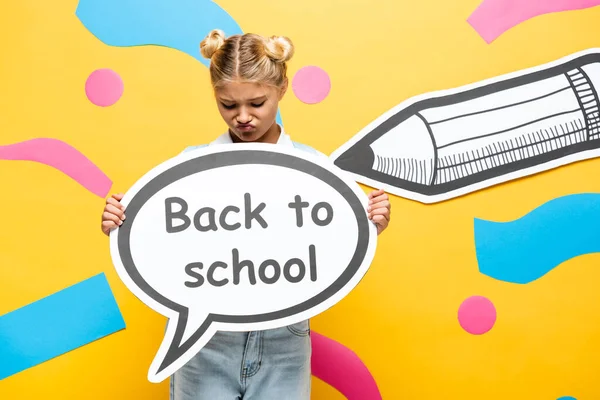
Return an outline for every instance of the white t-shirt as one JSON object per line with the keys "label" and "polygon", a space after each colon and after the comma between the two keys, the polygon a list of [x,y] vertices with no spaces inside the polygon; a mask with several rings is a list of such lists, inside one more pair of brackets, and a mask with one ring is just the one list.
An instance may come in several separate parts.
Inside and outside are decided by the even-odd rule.
{"label": "white t-shirt", "polygon": [[[297,148],[301,150],[311,150],[315,154],[321,157],[325,158],[329,160],[329,157],[315,149],[308,146],[299,144],[292,141],[291,137],[286,133],[281,125],[278,125],[280,129],[280,135],[276,144],[281,145]],[[229,132],[227,131],[208,144],[210,145],[231,144],[234,142],[233,141]]]}

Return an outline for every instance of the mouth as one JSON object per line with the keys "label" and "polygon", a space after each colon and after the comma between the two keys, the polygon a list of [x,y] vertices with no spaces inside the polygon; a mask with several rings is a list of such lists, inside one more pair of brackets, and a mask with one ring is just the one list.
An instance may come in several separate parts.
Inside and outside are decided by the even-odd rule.
{"label": "mouth", "polygon": [[236,124],[236,129],[241,132],[249,132],[255,129],[255,127],[251,124],[238,124],[237,126]]}
{"label": "mouth", "polygon": [[112,185],[112,181],[91,161],[76,149],[60,140],[47,138],[36,138],[27,141],[5,145],[0,145],[0,160],[16,160],[37,162],[55,168],[71,178],[91,192],[100,197],[105,197],[108,193]]}

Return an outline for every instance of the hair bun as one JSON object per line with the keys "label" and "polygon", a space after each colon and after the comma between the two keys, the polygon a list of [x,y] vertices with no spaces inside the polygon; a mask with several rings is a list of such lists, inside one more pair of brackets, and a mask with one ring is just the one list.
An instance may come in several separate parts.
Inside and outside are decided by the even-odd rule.
{"label": "hair bun", "polygon": [[272,36],[266,40],[265,45],[265,50],[268,57],[277,62],[284,63],[291,59],[294,53],[294,46],[290,39],[286,37],[280,36]]}
{"label": "hair bun", "polygon": [[219,29],[214,29],[204,38],[200,44],[200,49],[202,56],[210,60],[214,54],[224,43],[226,38],[224,32]]}

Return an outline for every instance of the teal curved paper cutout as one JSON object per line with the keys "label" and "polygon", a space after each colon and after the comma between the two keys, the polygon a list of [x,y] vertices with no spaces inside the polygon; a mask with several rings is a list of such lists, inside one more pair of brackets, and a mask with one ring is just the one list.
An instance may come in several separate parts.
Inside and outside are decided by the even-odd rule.
{"label": "teal curved paper cutout", "polygon": [[496,222],[474,219],[474,231],[476,252],[480,273],[496,279],[512,283],[525,284],[532,282],[542,277],[567,260],[585,254],[600,252],[600,193],[585,193],[566,196],[554,199],[538,207],[519,219],[508,222]]}
{"label": "teal curved paper cutout", "polygon": [[[80,0],[75,13],[77,17],[86,28],[96,37],[106,45],[120,47],[127,47],[149,45],[162,46],[178,50],[193,57],[208,68],[210,62],[200,55],[199,45],[203,38],[213,29],[222,29],[227,36],[243,33],[241,27],[226,11],[213,1],[205,0]],[[281,115],[278,109],[277,122],[282,125]]]}
{"label": "teal curved paper cutout", "polygon": [[205,0],[162,0],[158,1],[146,0],[80,0],[75,14],[86,28],[101,41],[107,45],[121,47],[152,45],[163,46],[181,51],[193,57],[207,67],[210,62],[203,58],[199,51],[199,45],[202,39],[213,29],[222,29],[227,35],[242,34],[242,29],[229,14],[213,1]]}

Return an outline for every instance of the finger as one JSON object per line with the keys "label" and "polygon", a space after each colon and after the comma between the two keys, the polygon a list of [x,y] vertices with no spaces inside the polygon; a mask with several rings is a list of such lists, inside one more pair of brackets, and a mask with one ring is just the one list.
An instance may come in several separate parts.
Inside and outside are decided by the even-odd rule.
{"label": "finger", "polygon": [[119,226],[124,222],[119,217],[114,214],[108,212],[104,212],[102,215],[102,219],[103,223],[106,222],[111,222]]}
{"label": "finger", "polygon": [[391,205],[389,201],[385,200],[378,202],[370,205],[368,208],[369,211],[372,210],[376,209],[381,208],[391,209]]}
{"label": "finger", "polygon": [[377,196],[373,198],[368,202],[371,204],[372,204],[384,201],[389,201],[389,197],[388,195],[384,193],[384,194]]}
{"label": "finger", "polygon": [[114,206],[122,210],[125,210],[125,208],[119,201],[112,197],[107,199],[106,203]]}
{"label": "finger", "polygon": [[371,219],[374,219],[375,216],[381,216],[385,218],[385,219],[389,221],[389,210],[385,208],[378,208],[380,209],[371,210],[371,211],[369,214]]}
{"label": "finger", "polygon": [[380,215],[375,215],[372,220],[378,227],[380,231],[386,229],[389,223],[389,221],[384,217]]}
{"label": "finger", "polygon": [[113,194],[112,197],[113,198],[117,200],[117,201],[121,201],[124,195],[125,194],[119,193],[115,194]]}
{"label": "finger", "polygon": [[125,216],[124,212],[120,209],[111,204],[108,204],[105,208],[105,212],[107,212],[113,214],[122,220],[125,220]]}
{"label": "finger", "polygon": [[389,222],[385,217],[386,216],[379,215],[375,215],[372,217],[372,221],[375,223],[379,225],[383,225],[387,226]]}
{"label": "finger", "polygon": [[117,225],[114,221],[108,220],[103,220],[101,225],[103,230],[108,230],[117,227]]}
{"label": "finger", "polygon": [[117,227],[117,226],[114,222],[110,221],[103,221],[102,224],[102,232],[108,235],[111,230]]}
{"label": "finger", "polygon": [[381,195],[384,194],[383,188],[378,190],[374,190],[369,193],[369,199],[371,199],[373,198]]}
{"label": "finger", "polygon": [[370,216],[377,215],[386,215],[389,221],[389,217],[392,212],[388,207],[382,206],[377,207],[371,206],[370,207],[366,209]]}

